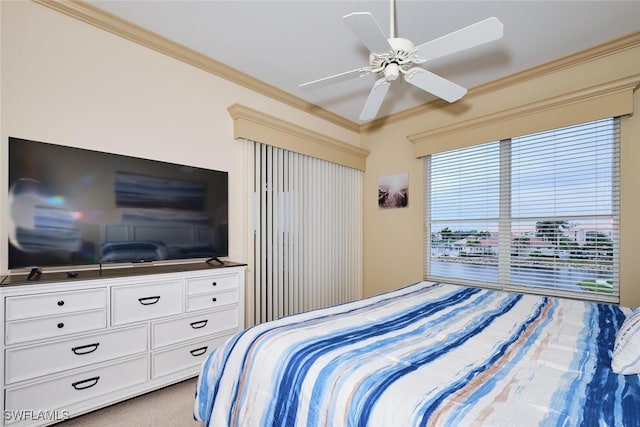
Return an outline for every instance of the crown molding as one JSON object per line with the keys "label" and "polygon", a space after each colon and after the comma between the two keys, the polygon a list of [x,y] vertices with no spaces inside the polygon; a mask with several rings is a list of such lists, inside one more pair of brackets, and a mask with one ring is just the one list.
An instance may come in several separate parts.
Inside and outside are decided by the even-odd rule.
{"label": "crown molding", "polygon": [[275,100],[309,113],[348,130],[355,132],[360,132],[360,125],[346,119],[319,106],[308,102],[209,57],[107,12],[82,0],[31,0],[34,2],[126,39],[193,66]]}

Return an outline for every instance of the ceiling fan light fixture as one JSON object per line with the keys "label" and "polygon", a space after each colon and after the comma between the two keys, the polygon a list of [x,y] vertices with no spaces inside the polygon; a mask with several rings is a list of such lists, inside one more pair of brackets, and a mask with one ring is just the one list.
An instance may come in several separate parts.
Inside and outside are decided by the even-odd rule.
{"label": "ceiling fan light fixture", "polygon": [[384,71],[384,76],[386,80],[390,82],[391,81],[395,80],[399,77],[400,71],[398,64],[394,63],[389,63],[386,67]]}

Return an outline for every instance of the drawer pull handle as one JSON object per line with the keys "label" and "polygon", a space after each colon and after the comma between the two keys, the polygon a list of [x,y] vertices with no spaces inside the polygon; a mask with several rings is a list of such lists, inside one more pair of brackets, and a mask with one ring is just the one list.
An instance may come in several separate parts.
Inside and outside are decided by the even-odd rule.
{"label": "drawer pull handle", "polygon": [[60,329],[64,327],[64,323],[62,322],[60,322],[57,324],[57,329],[58,327]]}
{"label": "drawer pull handle", "polygon": [[78,355],[82,355],[91,353],[98,349],[99,343],[93,343],[95,344],[91,344],[75,347],[71,349],[74,354]]}
{"label": "drawer pull handle", "polygon": [[214,296],[212,299],[213,302],[216,302],[217,300],[216,296],[215,298]]}
{"label": "drawer pull handle", "polygon": [[190,326],[194,329],[199,329],[205,327],[208,321],[206,318],[205,320],[197,321],[190,323]]}
{"label": "drawer pull handle", "polygon": [[148,297],[138,298],[138,301],[143,305],[152,305],[158,302],[160,298],[160,296],[151,296],[153,297]]}
{"label": "drawer pull handle", "polygon": [[63,306],[65,304],[64,300],[59,300],[57,303],[58,306]]}
{"label": "drawer pull handle", "polygon": [[199,356],[207,352],[208,347],[206,346],[196,349],[192,350],[190,350],[191,355],[195,357]]}
{"label": "drawer pull handle", "polygon": [[72,386],[77,390],[82,390],[90,388],[96,385],[101,377],[97,376],[95,377],[84,380],[79,381],[72,383]]}
{"label": "drawer pull handle", "polygon": [[217,286],[217,282],[213,281],[215,282],[212,282],[212,286]]}

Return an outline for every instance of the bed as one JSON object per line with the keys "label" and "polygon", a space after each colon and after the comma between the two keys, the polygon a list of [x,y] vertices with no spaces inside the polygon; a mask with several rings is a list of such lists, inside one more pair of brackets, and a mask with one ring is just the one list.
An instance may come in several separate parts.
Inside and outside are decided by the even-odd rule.
{"label": "bed", "polygon": [[640,328],[640,313],[620,306],[428,282],[421,282],[385,294],[329,308],[307,312],[251,327],[235,335],[209,355],[202,365],[197,384],[194,417],[208,426],[566,426],[640,426],[640,375],[615,373],[611,363],[615,351],[618,373],[637,369],[634,351],[640,352],[637,342],[619,342],[623,330],[629,339],[631,317],[638,318],[634,328]]}

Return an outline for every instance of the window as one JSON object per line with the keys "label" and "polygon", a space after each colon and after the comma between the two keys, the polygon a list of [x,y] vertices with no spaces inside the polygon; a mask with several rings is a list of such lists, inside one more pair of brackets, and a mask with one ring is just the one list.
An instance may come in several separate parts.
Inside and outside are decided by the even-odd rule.
{"label": "window", "polygon": [[618,118],[598,121],[427,156],[425,160],[426,193],[426,275],[429,279],[489,286],[549,294],[572,296],[605,301],[618,301],[618,249],[619,245],[618,160],[619,141]]}

